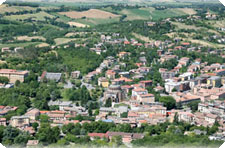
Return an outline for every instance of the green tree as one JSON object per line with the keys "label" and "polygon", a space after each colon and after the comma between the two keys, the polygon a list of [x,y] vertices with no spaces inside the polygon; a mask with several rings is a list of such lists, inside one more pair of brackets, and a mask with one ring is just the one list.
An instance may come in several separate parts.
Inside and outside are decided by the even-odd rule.
{"label": "green tree", "polygon": [[112,105],[112,103],[111,98],[109,98],[106,100],[105,107],[111,107]]}
{"label": "green tree", "polygon": [[0,76],[0,83],[4,84],[8,84],[9,83],[9,79],[6,77],[4,77]]}
{"label": "green tree", "polygon": [[161,97],[158,99],[160,100],[158,101],[163,103],[165,107],[167,107],[168,110],[170,110],[176,107],[176,102],[174,98],[170,96],[163,96],[165,97]]}

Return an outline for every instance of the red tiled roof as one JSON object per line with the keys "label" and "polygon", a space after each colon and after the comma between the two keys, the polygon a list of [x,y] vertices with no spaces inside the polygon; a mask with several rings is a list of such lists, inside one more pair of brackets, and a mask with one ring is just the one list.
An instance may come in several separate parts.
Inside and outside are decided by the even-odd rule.
{"label": "red tiled roof", "polygon": [[146,80],[144,81],[140,81],[140,83],[152,83],[152,80]]}
{"label": "red tiled roof", "polygon": [[88,133],[88,136],[91,137],[98,137],[103,138],[108,136],[104,133]]}

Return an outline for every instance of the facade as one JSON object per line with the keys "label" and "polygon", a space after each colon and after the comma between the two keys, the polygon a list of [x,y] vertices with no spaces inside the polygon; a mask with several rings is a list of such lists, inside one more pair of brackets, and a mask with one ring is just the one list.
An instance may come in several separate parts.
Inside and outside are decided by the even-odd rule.
{"label": "facade", "polygon": [[20,71],[12,69],[0,69],[0,76],[5,77],[7,77],[8,78],[10,83],[15,83],[17,80],[21,82],[24,82],[25,78],[27,77],[29,72],[27,71]]}
{"label": "facade", "polygon": [[73,71],[75,72],[71,72],[71,76],[74,80],[75,79],[79,78],[80,74],[80,71]]}
{"label": "facade", "polygon": [[110,98],[113,100],[111,101],[117,103],[123,101],[121,100],[125,99],[125,94],[123,90],[121,89],[120,85],[110,85],[106,92],[104,94],[104,98],[106,101],[109,97]]}
{"label": "facade", "polygon": [[106,88],[109,86],[109,81],[104,77],[100,77],[98,80],[98,85],[103,87]]}
{"label": "facade", "polygon": [[220,87],[221,85],[221,77],[217,76],[214,76],[210,77],[207,81],[208,86],[209,85],[212,85],[214,87]]}
{"label": "facade", "polygon": [[30,118],[26,116],[13,116],[10,121],[10,125],[14,127],[25,127],[30,125]]}

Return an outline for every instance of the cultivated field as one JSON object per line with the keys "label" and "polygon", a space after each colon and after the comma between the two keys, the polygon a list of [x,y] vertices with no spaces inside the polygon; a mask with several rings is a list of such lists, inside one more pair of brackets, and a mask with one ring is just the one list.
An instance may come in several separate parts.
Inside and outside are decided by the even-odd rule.
{"label": "cultivated field", "polygon": [[43,40],[41,41],[46,41],[46,39],[44,37],[40,36],[34,36],[30,37],[28,36],[18,36],[20,37],[15,37],[17,40],[22,41],[32,41],[34,39]]}
{"label": "cultivated field", "polygon": [[65,44],[69,42],[77,40],[78,39],[65,38],[57,38],[53,41],[55,41],[56,45],[60,45]]}
{"label": "cultivated field", "polygon": [[50,45],[46,43],[42,43],[35,46],[40,48],[44,47],[49,47]]}
{"label": "cultivated field", "polygon": [[177,10],[189,15],[193,15],[197,13],[194,9],[188,8],[177,8],[174,10]]}
{"label": "cultivated field", "polygon": [[90,26],[85,24],[74,22],[69,22],[67,23],[71,26],[74,26],[84,28],[84,27],[88,27]]}
{"label": "cultivated field", "polygon": [[17,12],[27,10],[28,11],[32,10],[36,10],[36,8],[34,8],[26,6],[21,7],[19,6],[11,6],[9,7],[8,5],[4,4],[2,5],[0,5],[0,14],[2,14],[6,12]]}
{"label": "cultivated field", "polygon": [[60,12],[60,14],[65,15],[68,17],[76,19],[87,17],[85,18],[98,18],[102,19],[111,18],[119,17],[119,15],[112,14],[112,13],[96,9],[91,9],[87,11],[78,12],[76,11],[64,12]]}

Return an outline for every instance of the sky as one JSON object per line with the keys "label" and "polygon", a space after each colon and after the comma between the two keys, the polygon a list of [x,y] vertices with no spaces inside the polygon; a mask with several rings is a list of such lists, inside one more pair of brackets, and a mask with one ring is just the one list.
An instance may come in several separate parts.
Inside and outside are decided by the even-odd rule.
{"label": "sky", "polygon": [[0,5],[4,2],[7,0],[0,0]]}

